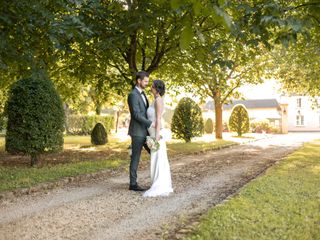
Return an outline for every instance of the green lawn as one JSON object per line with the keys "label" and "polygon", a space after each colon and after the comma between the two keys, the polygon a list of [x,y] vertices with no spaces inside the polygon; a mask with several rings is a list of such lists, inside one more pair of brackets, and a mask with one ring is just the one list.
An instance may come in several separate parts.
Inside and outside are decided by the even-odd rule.
{"label": "green lawn", "polygon": [[249,183],[234,197],[228,201],[209,210],[208,214],[203,218],[193,234],[185,239],[246,239],[258,240],[269,239],[275,240],[286,239],[295,239],[299,240],[316,239],[320,239],[320,140],[303,145],[305,146],[289,156],[277,165],[269,169],[266,174]]}
{"label": "green lawn", "polygon": [[[181,140],[173,140],[167,143],[169,155],[173,156],[177,154],[189,154],[196,153],[202,151],[206,151],[215,149],[235,143],[231,141],[219,140],[208,142],[201,141],[197,141],[186,143]],[[65,145],[65,148],[79,147],[80,148],[91,148],[90,136],[66,136],[64,141]],[[111,149],[115,151],[126,151],[126,149],[130,143],[130,141],[119,142],[115,139],[109,136],[109,141],[106,145],[95,147],[98,150]]]}
{"label": "green lawn", "polygon": [[[90,136],[66,136],[64,146],[65,151],[56,157],[63,159],[67,162],[58,164],[49,162],[35,168],[31,168],[25,165],[17,166],[0,166],[0,191],[10,190],[15,188],[28,187],[35,185],[38,183],[58,180],[64,177],[80,175],[81,174],[90,173],[105,169],[116,168],[123,166],[128,166],[129,162],[129,157],[127,153],[127,148],[130,143],[130,141],[121,142],[110,136],[108,144],[96,147],[91,145],[90,140]],[[232,144],[232,142],[222,140],[211,142],[200,142],[184,143],[176,140],[168,143],[168,149],[169,157],[171,158],[177,155],[186,154],[190,154],[202,151],[209,150]],[[4,152],[4,138],[0,136],[0,151]],[[149,159],[149,157],[144,150],[142,157],[143,161]],[[86,154],[86,160],[74,159],[78,157],[81,157]],[[71,150],[77,152],[70,152]],[[4,157],[8,157],[6,154]]]}
{"label": "green lawn", "polygon": [[29,187],[42,182],[49,182],[57,180],[65,177],[76,176],[81,174],[90,173],[105,169],[109,169],[116,168],[126,163],[124,160],[102,160],[98,161],[87,161],[74,163],[53,165],[54,166],[46,166],[39,168],[17,167],[0,167],[0,191],[4,191],[6,190],[25,187]]}
{"label": "green lawn", "polygon": [[172,142],[168,144],[168,148],[169,156],[171,156],[177,154],[189,154],[196,153],[201,151],[205,151],[212,150],[216,149],[233,144],[235,144],[234,142],[223,140],[217,140],[213,142],[207,142],[199,141],[187,143],[180,141],[178,141]]}

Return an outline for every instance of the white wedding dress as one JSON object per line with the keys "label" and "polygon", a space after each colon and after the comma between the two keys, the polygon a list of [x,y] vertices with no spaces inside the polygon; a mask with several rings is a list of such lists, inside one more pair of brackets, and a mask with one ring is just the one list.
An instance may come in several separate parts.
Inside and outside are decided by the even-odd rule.
{"label": "white wedding dress", "polygon": [[[168,129],[161,129],[160,134],[162,137],[160,141],[159,140],[160,145],[159,150],[155,152],[151,151],[151,164],[150,168],[151,178],[152,185],[150,189],[146,191],[142,196],[146,197],[167,196],[173,192],[169,161],[167,155],[166,140],[170,139],[170,134]],[[151,121],[155,122],[156,118],[156,114],[154,105],[154,101],[147,110],[147,116]],[[155,137],[155,128],[152,127],[148,130],[151,137]],[[164,126],[162,120],[162,126]]]}

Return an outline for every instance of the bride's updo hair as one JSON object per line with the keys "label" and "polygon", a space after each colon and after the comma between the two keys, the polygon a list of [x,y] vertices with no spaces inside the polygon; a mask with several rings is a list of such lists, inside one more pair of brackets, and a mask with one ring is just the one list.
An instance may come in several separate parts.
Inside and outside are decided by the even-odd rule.
{"label": "bride's updo hair", "polygon": [[161,96],[163,96],[165,93],[165,85],[163,81],[161,80],[154,80],[153,82],[153,86],[155,89],[160,95]]}

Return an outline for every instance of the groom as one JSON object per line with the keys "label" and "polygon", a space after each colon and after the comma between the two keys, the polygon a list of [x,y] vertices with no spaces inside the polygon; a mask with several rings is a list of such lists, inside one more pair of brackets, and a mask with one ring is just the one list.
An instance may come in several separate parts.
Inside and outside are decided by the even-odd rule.
{"label": "groom", "polygon": [[137,183],[137,169],[139,164],[142,148],[143,146],[150,154],[150,150],[146,144],[146,137],[148,134],[148,128],[154,125],[154,123],[147,119],[147,111],[149,104],[146,96],[144,90],[147,86],[149,82],[149,73],[142,71],[136,73],[136,85],[130,93],[128,97],[128,103],[131,117],[128,134],[131,136],[131,142],[132,150],[130,166],[130,183],[129,190],[138,191],[144,191],[145,189],[141,188]]}

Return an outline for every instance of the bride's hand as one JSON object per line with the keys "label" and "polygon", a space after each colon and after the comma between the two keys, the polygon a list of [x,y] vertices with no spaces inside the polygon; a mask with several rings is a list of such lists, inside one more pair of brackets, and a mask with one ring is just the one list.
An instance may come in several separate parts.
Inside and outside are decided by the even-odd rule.
{"label": "bride's hand", "polygon": [[160,141],[161,140],[161,136],[159,135],[156,136],[156,141]]}

